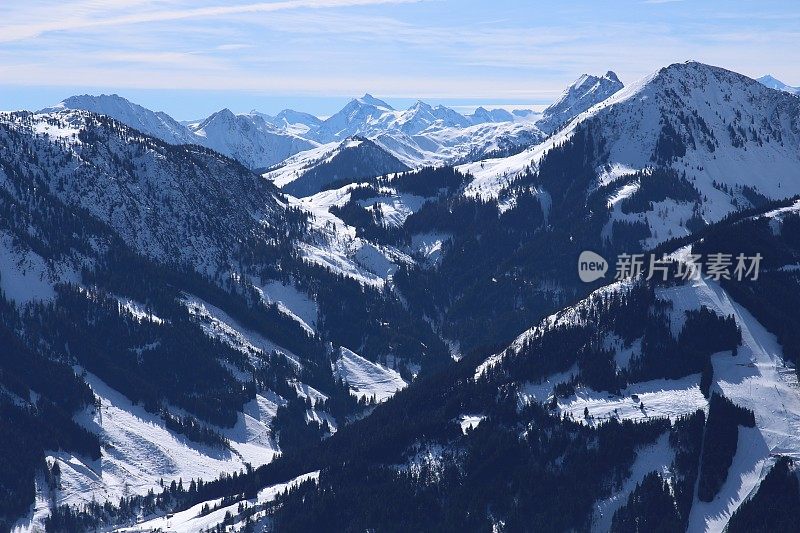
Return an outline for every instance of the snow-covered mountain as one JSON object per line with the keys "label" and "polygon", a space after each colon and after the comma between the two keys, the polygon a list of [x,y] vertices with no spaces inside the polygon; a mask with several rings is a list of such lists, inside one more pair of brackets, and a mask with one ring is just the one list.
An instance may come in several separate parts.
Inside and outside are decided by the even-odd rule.
{"label": "snow-covered mountain", "polygon": [[387,124],[398,115],[390,105],[383,101],[378,99],[368,93],[363,96],[352,100],[339,111],[323,121],[315,133],[316,137],[321,141],[339,140],[356,135],[362,135],[366,136],[374,133],[377,128],[386,128]]}
{"label": "snow-covered mountain", "polygon": [[337,143],[330,143],[309,151],[303,152],[287,159],[276,168],[271,169],[262,176],[271,180],[284,191],[296,197],[310,196],[336,183],[338,187],[351,183],[355,183],[362,179],[409,170],[407,166],[390,153],[371,140],[356,136]]}
{"label": "snow-covered mountain", "polygon": [[102,94],[98,96],[88,95],[72,96],[52,107],[40,111],[44,113],[73,109],[89,111],[93,113],[105,115],[149,135],[160,139],[171,144],[201,144],[198,139],[184,126],[165,113],[152,111],[115,94],[111,95]]}
{"label": "snow-covered mountain", "polygon": [[[99,115],[81,110],[64,110],[56,112],[21,115],[1,115],[0,122],[23,139],[28,148],[8,157],[23,169],[38,169],[48,184],[66,204],[85,209],[115,230],[133,248],[142,254],[161,261],[193,264],[199,271],[214,272],[235,254],[243,238],[265,237],[283,222],[281,201],[277,189],[234,161],[206,148],[194,145],[177,146],[166,144]],[[209,231],[197,231],[198,224]]]}
{"label": "snow-covered mountain", "polygon": [[800,87],[796,87],[790,86],[779,80],[770,75],[766,75],[757,79],[757,81],[770,88],[794,94],[800,95]]}
{"label": "snow-covered mountain", "polygon": [[[338,371],[328,363],[328,346],[316,340],[317,331],[342,332],[334,309],[341,309],[348,324],[354,309],[366,309],[364,298],[380,298],[377,288],[405,256],[384,246],[379,248],[351,234],[318,227],[298,205],[290,205],[274,185],[233,160],[201,145],[171,145],[105,116],[82,110],[62,109],[49,112],[0,113],[0,265],[0,408],[4,433],[14,419],[14,439],[0,446],[4,467],[0,482],[4,495],[0,500],[0,529],[7,530],[21,515],[21,530],[41,528],[53,505],[78,505],[161,491],[160,479],[215,479],[222,473],[263,465],[304,439],[331,435],[345,418],[367,408],[357,390],[376,386],[382,402],[395,393],[378,382],[388,376],[404,387],[408,358],[395,351],[388,366],[377,360],[386,347],[361,341],[364,331],[333,341],[357,349]],[[17,450],[18,468],[9,468],[6,454],[22,440],[35,439],[37,444]],[[434,347],[436,339],[422,320],[418,334]],[[282,268],[295,273],[294,278],[274,279]],[[357,288],[349,297],[337,291],[351,285]],[[335,397],[342,410],[323,407]],[[37,306],[34,314],[24,313],[26,306]],[[47,460],[47,474],[36,469]],[[342,375],[350,388],[333,378]]]}
{"label": "snow-covered mountain", "polygon": [[298,153],[355,136],[360,136],[374,141],[409,167],[474,160],[487,156],[518,151],[541,140],[559,126],[616,91],[622,85],[613,73],[600,77],[584,75],[574,84],[541,116],[525,110],[515,113],[500,109],[490,110],[480,106],[468,117],[442,105],[432,106],[421,101],[404,110],[397,110],[384,101],[368,94],[352,100],[338,112],[324,120],[307,113],[287,109],[273,116],[254,111],[246,114],[236,114],[225,108],[204,119],[180,124],[164,113],[151,111],[117,96],[74,96],[43,112],[65,109],[82,109],[107,115],[121,122],[172,144],[197,144],[208,147],[235,159],[252,169],[264,169],[278,164]]}
{"label": "snow-covered mountain", "polygon": [[526,146],[542,138],[542,134],[526,114],[518,117],[502,109],[490,110],[479,108],[473,115],[465,116],[454,110],[441,105],[433,106],[420,101],[405,110],[396,110],[385,102],[366,93],[363,97],[352,100],[344,108],[321,123],[316,129],[310,128],[305,136],[322,143],[328,143],[354,136],[361,136],[374,141],[410,167],[418,167],[423,165],[448,163],[465,159],[477,158],[500,148]]}
{"label": "snow-covered mountain", "polygon": [[542,118],[537,121],[537,126],[543,131],[551,133],[594,105],[606,99],[624,87],[622,83],[614,72],[608,71],[604,76],[600,77],[588,74],[584,74],[568,87],[556,101],[544,110]]}
{"label": "snow-covered mountain", "polygon": [[527,113],[517,116],[503,110],[488,110],[481,108],[468,117],[442,105],[432,106],[420,101],[405,110],[395,110],[385,102],[368,94],[353,100],[337,113],[324,120],[308,113],[287,109],[273,116],[255,111],[238,115],[225,108],[202,120],[179,123],[164,113],[151,111],[116,95],[75,96],[41,112],[50,112],[65,109],[80,109],[106,115],[147,134],[173,144],[199,144],[238,160],[250,169],[263,169],[274,166],[300,152],[312,150],[306,157],[312,157],[317,146],[341,141],[354,136],[369,138],[410,167],[444,163],[478,157],[496,150],[528,145],[542,138],[542,134],[532,123]]}
{"label": "snow-covered mountain", "polygon": [[85,95],[70,97],[55,106],[39,111],[45,113],[68,109],[83,110],[108,116],[142,132],[171,144],[196,144],[210,148],[237,160],[249,168],[256,169],[269,167],[300,151],[314,147],[317,143],[297,136],[294,132],[305,133],[311,126],[304,127],[304,121],[314,125],[312,116],[286,111],[275,117],[264,117],[258,114],[235,115],[226,108],[197,123],[181,124],[162,112],[155,112],[133,103],[117,95],[104,95],[96,96]]}
{"label": "snow-covered mountain", "polygon": [[301,151],[314,147],[316,143],[294,135],[269,123],[261,115],[236,115],[226,108],[213,114],[201,122],[188,126],[193,134],[202,140],[201,144],[236,159],[252,169],[260,169],[272,166]]}
{"label": "snow-covered mountain", "polygon": [[[475,179],[468,189],[468,194],[496,196],[515,178],[537,167],[551,151],[572,140],[589,153],[595,177],[589,188],[607,187],[617,193],[611,201],[614,220],[647,221],[653,242],[686,233],[686,222],[692,218],[713,223],[743,205],[751,205],[755,198],[778,199],[800,193],[800,110],[800,100],[787,93],[773,90],[743,75],[695,62],[673,64],[618,92],[580,115],[563,129],[540,144],[513,156],[464,165],[461,169],[474,175]],[[623,213],[617,204],[637,191],[640,186],[622,178],[651,167],[668,167],[687,179],[696,191],[697,201],[683,201],[674,206],[668,197],[654,199],[654,207],[643,212]]]}
{"label": "snow-covered mountain", "polygon": [[513,122],[515,119],[515,115],[508,111],[503,109],[496,109],[489,111],[483,107],[479,107],[468,117],[473,124],[480,124],[490,122]]}
{"label": "snow-covered mountain", "polygon": [[311,114],[290,109],[286,109],[273,116],[267,115],[254,110],[250,112],[250,115],[256,115],[260,116],[269,124],[293,134],[301,137],[309,135],[318,128],[322,124],[322,120]]}
{"label": "snow-covered mountain", "polygon": [[[689,61],[668,66],[625,89],[615,75],[583,76],[535,122],[536,116],[478,109],[470,116],[420,102],[403,111],[367,94],[325,121],[290,109],[273,116],[224,110],[186,127],[116,97],[78,97],[47,111],[0,113],[0,432],[0,529],[47,527],[52,530],[162,528],[188,531],[218,527],[298,531],[405,528],[447,530],[627,531],[657,523],[665,530],[718,531],[737,520],[737,509],[776,499],[766,478],[800,454],[797,379],[800,244],[800,99],[733,72]],[[763,254],[760,279],[609,280],[584,285],[574,271],[579,251],[594,250],[612,261],[615,254],[646,252],[656,247],[684,270],[693,253]],[[261,176],[251,172],[271,155],[283,158]],[[789,489],[779,509],[800,507]]]}

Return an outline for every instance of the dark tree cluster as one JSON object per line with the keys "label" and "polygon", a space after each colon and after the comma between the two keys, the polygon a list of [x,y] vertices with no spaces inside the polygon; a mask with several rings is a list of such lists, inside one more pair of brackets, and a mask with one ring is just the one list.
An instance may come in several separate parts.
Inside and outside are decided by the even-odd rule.
{"label": "dark tree cluster", "polygon": [[709,404],[709,412],[703,447],[698,486],[698,498],[703,501],[712,501],[726,480],[730,466],[736,453],[738,442],[739,426],[746,427],[755,427],[755,421],[753,412],[734,404],[728,399],[714,392],[711,397]]}
{"label": "dark tree cluster", "polygon": [[681,202],[696,202],[700,200],[700,194],[691,182],[686,178],[685,173],[681,174],[672,169],[658,167],[638,172],[633,175],[639,184],[639,188],[631,195],[620,202],[622,213],[639,213],[652,210],[655,203],[670,199]]}
{"label": "dark tree cluster", "polygon": [[649,472],[629,496],[626,505],[618,510],[613,516],[611,527],[611,532],[618,533],[669,533],[681,530],[680,519],[670,489],[669,483],[656,472]]}

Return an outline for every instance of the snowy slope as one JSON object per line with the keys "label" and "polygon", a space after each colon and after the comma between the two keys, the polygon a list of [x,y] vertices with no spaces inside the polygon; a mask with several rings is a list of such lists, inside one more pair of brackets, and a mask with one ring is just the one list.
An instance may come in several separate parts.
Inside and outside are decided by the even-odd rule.
{"label": "snowy slope", "polygon": [[[208,336],[219,340],[250,357],[255,367],[262,365],[260,357],[274,353],[280,354],[299,366],[299,357],[290,351],[278,345],[256,332],[251,331],[241,326],[225,312],[200,298],[189,296],[183,302],[191,316],[197,320],[204,332]],[[248,380],[250,376],[245,376]]]}
{"label": "snowy slope", "polygon": [[341,356],[335,363],[335,374],[346,382],[350,388],[351,394],[357,397],[370,399],[374,397],[377,402],[385,401],[391,397],[399,390],[405,388],[407,384],[397,371],[372,362],[360,356],[347,348],[341,347]]}
{"label": "snowy slope", "polygon": [[147,412],[143,407],[136,405],[95,376],[88,374],[87,379],[99,401],[99,409],[89,408],[75,417],[78,423],[98,434],[105,444],[99,461],[90,461],[66,452],[50,452],[50,457],[59,461],[61,469],[61,488],[57,493],[57,503],[82,504],[91,501],[117,500],[125,494],[145,494],[148,490],[161,491],[160,480],[167,482],[176,479],[188,480],[193,478],[214,479],[221,473],[241,469],[247,462],[255,465],[268,463],[278,451],[269,425],[283,399],[275,395],[259,396],[247,406],[233,428],[220,430],[232,442],[230,450],[195,443],[167,429],[160,417]]}
{"label": "snowy slope", "polygon": [[625,504],[630,494],[648,473],[655,471],[662,475],[666,479],[671,479],[670,467],[674,459],[675,453],[669,444],[669,437],[665,433],[654,443],[639,449],[634,463],[631,469],[631,474],[620,489],[616,491],[609,497],[596,503],[593,516],[592,532],[602,533],[609,531],[614,512]]}
{"label": "snowy slope", "polygon": [[[732,316],[741,330],[742,343],[734,357],[730,351],[712,355],[713,373],[712,391],[718,391],[735,403],[754,411],[756,428],[739,428],[739,445],[726,481],[714,500],[707,503],[695,499],[690,518],[689,531],[721,531],[733,512],[756,487],[768,470],[774,455],[800,456],[800,386],[793,368],[785,367],[781,345],[746,309],[736,302],[714,281],[702,279],[656,289],[656,298],[671,304],[669,312],[674,336],[680,332],[688,310],[699,310],[703,305],[720,316]],[[707,401],[699,390],[699,375],[695,374],[676,380],[659,380],[631,384],[617,395],[595,391],[579,385],[573,395],[556,399],[556,414],[569,415],[582,423],[601,424],[610,419],[642,419],[654,417],[675,418],[707,407]],[[526,339],[543,334],[545,327],[581,323],[584,309],[601,294],[626,290],[627,282],[618,282],[602,288],[578,304],[543,320],[541,324],[525,332],[508,349],[518,351]],[[554,385],[569,381],[575,373],[575,368],[534,383],[523,383],[518,390],[519,403],[552,402]],[[621,497],[633,487],[627,484],[623,492],[606,501],[598,502],[596,516],[598,531],[608,522]],[[660,456],[658,461],[641,459],[648,465],[644,471],[635,466],[632,481],[651,470],[659,470],[665,465]],[[476,378],[507,355],[505,350],[488,359],[477,368]],[[609,345],[616,352],[615,360],[625,360],[624,347]],[[672,256],[679,260],[685,260],[687,248]],[[583,418],[585,408],[590,414],[589,420]]]}
{"label": "snowy slope", "polygon": [[356,235],[356,228],[350,226],[329,211],[332,206],[336,205],[340,206],[350,200],[351,191],[360,184],[350,184],[338,189],[324,191],[306,198],[297,199],[289,196],[289,205],[300,209],[312,215],[310,223],[314,231],[312,237],[298,243],[299,251],[306,260],[363,283],[380,288],[402,264],[409,264],[414,261],[405,253],[393,247],[372,243]]}
{"label": "snowy slope", "polygon": [[675,313],[682,313],[684,309],[705,305],[724,314],[733,314],[742,331],[742,344],[735,358],[726,353],[716,355],[712,360],[714,368],[714,387],[735,403],[755,411],[756,429],[739,428],[739,446],[725,484],[712,502],[695,501],[690,518],[690,530],[720,531],[732,513],[767,472],[762,470],[775,453],[800,458],[800,390],[795,373],[784,365],[782,348],[777,341],[746,309],[732,300],[718,284],[707,280],[701,280],[689,285],[666,290],[661,295],[673,301]]}
{"label": "snowy slope", "polygon": [[[584,386],[577,387],[575,394],[557,401],[556,412],[573,416],[577,420],[586,421],[582,418],[587,408],[593,424],[602,423],[612,418],[623,420],[641,420],[654,417],[664,417],[674,421],[678,417],[692,413],[701,408],[706,408],[707,402],[699,388],[700,376],[696,374],[677,380],[656,380],[632,384],[624,389],[617,395],[596,391]],[[551,398],[553,385],[567,381],[561,377],[552,377],[543,384],[527,384],[520,389],[519,398],[524,404],[533,401],[542,402]],[[640,402],[644,404],[645,409],[640,409]]]}
{"label": "snowy slope", "polygon": [[352,137],[332,146],[328,144],[298,154],[288,159],[283,163],[265,173],[264,177],[271,180],[289,194],[299,197],[304,197],[317,193],[335,183],[340,185],[386,174],[410,170],[407,166],[386,150],[374,142],[362,137]]}
{"label": "snowy slope", "polygon": [[0,231],[0,291],[10,300],[18,305],[23,305],[33,302],[51,302],[55,295],[54,288],[55,283],[77,280],[77,273],[66,265],[49,262],[31,250],[14,245],[11,236],[5,232]]}
{"label": "snowy slope", "polygon": [[297,289],[293,284],[276,281],[271,281],[263,285],[256,284],[257,289],[266,303],[276,305],[280,311],[294,319],[311,334],[313,334],[319,317],[319,306],[306,294]]}

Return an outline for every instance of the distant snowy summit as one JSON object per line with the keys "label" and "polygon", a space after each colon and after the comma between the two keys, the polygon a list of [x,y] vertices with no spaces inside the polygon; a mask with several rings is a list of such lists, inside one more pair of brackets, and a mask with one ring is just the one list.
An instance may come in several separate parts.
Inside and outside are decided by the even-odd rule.
{"label": "distant snowy summit", "polygon": [[791,94],[800,95],[800,87],[796,87],[788,85],[770,75],[766,75],[756,80],[766,86],[773,89],[782,91],[787,92]]}
{"label": "distant snowy summit", "polygon": [[605,100],[623,88],[623,84],[613,71],[609,71],[602,77],[586,74],[581,76],[563,92],[557,101],[545,109],[541,120],[536,123],[542,130],[548,133],[553,132],[580,114],[586,111],[594,105]]}
{"label": "distant snowy summit", "polygon": [[193,134],[183,125],[164,112],[156,112],[129,101],[117,94],[85,95],[72,96],[53,106],[41,110],[42,113],[63,111],[72,109],[89,111],[94,113],[108,116],[142,132],[172,144],[200,144]]}

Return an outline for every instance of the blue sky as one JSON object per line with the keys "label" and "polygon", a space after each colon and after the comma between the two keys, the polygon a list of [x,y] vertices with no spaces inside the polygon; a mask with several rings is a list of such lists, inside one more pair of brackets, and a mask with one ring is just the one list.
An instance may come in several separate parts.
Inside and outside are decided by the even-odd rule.
{"label": "blue sky", "polygon": [[755,77],[769,72],[787,83],[800,86],[800,6],[797,1],[606,0],[600,1],[541,2],[525,0],[303,0],[1,0],[0,5],[0,109],[41,108],[76,93],[115,92],[154,109],[163,110],[180,119],[198,118],[225,106],[239,113],[254,108],[273,113],[287,106],[323,115],[333,113],[351,97],[369,92],[401,107],[419,98],[434,103],[469,107],[481,104],[542,104],[552,101],[566,85],[584,72],[602,74],[611,69],[627,83],[669,63],[691,59],[719,65]]}

